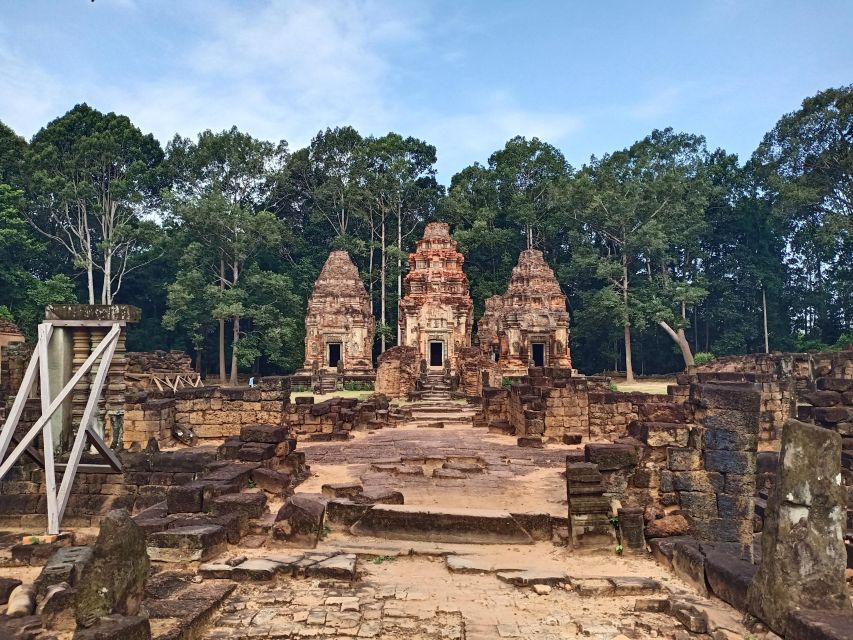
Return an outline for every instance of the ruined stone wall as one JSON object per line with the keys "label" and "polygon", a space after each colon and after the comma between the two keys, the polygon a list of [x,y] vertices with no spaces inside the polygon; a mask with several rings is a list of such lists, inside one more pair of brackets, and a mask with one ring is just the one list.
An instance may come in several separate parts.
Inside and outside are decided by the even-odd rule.
{"label": "ruined stone wall", "polygon": [[286,419],[286,407],[290,400],[289,378],[284,377],[265,377],[254,387],[221,387],[215,386],[172,390],[140,392],[128,395],[125,409],[123,443],[127,448],[135,443],[144,447],[152,437],[162,445],[174,444],[171,434],[174,428],[192,431],[199,439],[219,439],[239,433],[240,427],[246,424],[284,424]]}
{"label": "ruined stone wall", "polygon": [[285,377],[264,377],[256,387],[213,387],[180,389],[174,392],[175,404],[175,426],[190,428],[201,439],[232,436],[238,433],[242,425],[251,424],[286,424],[286,407],[290,400],[290,388],[289,379]]}
{"label": "ruined stone wall", "polygon": [[14,343],[0,347],[0,395],[8,399],[16,394],[21,385],[26,368],[34,350],[34,345],[26,343]]}
{"label": "ruined stone wall", "polygon": [[126,352],[127,373],[194,373],[191,357],[183,351],[174,350],[170,351],[158,350],[151,352]]}
{"label": "ruined stone wall", "polygon": [[506,432],[521,437],[538,437],[547,441],[574,444],[585,442],[614,442],[628,435],[630,425],[637,421],[676,423],[688,422],[693,417],[689,403],[689,388],[672,384],[668,394],[623,393],[610,391],[608,378],[573,376],[571,370],[548,368],[530,368],[529,373],[503,393],[493,390],[484,395],[483,408],[479,420],[486,426],[506,420],[510,428],[498,427],[496,431]]}
{"label": "ruined stone wall", "polygon": [[335,397],[316,404],[314,398],[309,396],[296,398],[294,403],[287,406],[287,424],[295,434],[308,436],[309,440],[347,440],[351,431],[373,430],[393,426],[405,417],[406,412],[391,407],[388,396],[376,394],[363,401],[352,398]]}
{"label": "ruined stone wall", "polygon": [[387,350],[379,358],[375,386],[376,392],[394,398],[406,398],[415,390],[419,372],[419,364],[420,356],[417,348],[410,346],[397,346]]}
{"label": "ruined stone wall", "polygon": [[480,428],[486,428],[491,432],[506,434],[512,433],[509,418],[509,404],[510,392],[508,388],[498,387],[485,387],[482,392],[481,410],[474,416],[474,426]]}
{"label": "ruined stone wall", "polygon": [[497,387],[501,385],[502,377],[501,371],[497,364],[492,359],[485,355],[476,347],[463,347],[458,352],[459,391],[469,398],[478,398],[482,397],[485,381],[485,387]]}

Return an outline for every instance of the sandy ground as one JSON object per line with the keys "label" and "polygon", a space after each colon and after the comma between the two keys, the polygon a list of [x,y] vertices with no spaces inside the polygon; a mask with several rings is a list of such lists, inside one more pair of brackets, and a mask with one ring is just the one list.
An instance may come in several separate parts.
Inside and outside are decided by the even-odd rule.
{"label": "sandy ground", "polygon": [[665,378],[663,379],[650,379],[644,380],[630,384],[623,382],[616,382],[617,389],[621,392],[636,392],[654,394],[667,394],[667,386],[675,384],[675,378]]}

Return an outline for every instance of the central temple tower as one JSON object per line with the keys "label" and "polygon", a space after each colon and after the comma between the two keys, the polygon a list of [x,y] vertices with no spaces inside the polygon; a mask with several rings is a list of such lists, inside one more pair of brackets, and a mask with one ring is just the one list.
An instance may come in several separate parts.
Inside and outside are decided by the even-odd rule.
{"label": "central temple tower", "polygon": [[405,277],[405,295],[399,303],[399,321],[402,345],[416,348],[431,370],[439,370],[448,360],[452,370],[456,371],[458,349],[470,346],[473,321],[473,303],[469,294],[467,277],[462,269],[464,257],[457,249],[457,243],[450,236],[448,223],[434,222],[426,225],[423,239],[416,242],[416,251],[408,256],[409,271]]}

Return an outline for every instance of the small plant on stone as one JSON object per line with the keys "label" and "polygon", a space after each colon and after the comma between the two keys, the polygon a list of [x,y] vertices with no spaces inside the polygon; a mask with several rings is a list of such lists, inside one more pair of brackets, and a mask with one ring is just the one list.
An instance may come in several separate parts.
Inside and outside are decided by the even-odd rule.
{"label": "small plant on stone", "polygon": [[382,555],[374,558],[372,562],[377,565],[379,565],[386,561],[392,561],[396,559],[395,557],[391,556]]}
{"label": "small plant on stone", "polygon": [[608,520],[615,529],[619,529],[620,521],[618,516],[611,516]]}
{"label": "small plant on stone", "polygon": [[715,360],[715,354],[708,352],[699,352],[694,355],[694,364],[699,365],[706,364],[714,360]]}
{"label": "small plant on stone", "polygon": [[331,529],[328,525],[324,525],[321,531],[320,532],[320,539],[324,539],[331,533]]}
{"label": "small plant on stone", "polygon": [[249,488],[256,488],[257,485],[253,478],[249,478],[247,482],[248,489]]}
{"label": "small plant on stone", "polygon": [[608,387],[609,391],[614,392],[618,392],[618,386],[613,381],[609,381],[608,383]]}
{"label": "small plant on stone", "polygon": [[618,543],[615,547],[615,553],[618,555],[622,555],[623,551],[623,545],[619,544]]}

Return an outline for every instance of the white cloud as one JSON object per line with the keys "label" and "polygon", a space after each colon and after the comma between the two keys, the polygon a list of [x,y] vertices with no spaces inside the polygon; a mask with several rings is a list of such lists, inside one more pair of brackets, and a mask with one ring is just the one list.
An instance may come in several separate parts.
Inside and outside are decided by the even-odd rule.
{"label": "white cloud", "polygon": [[[173,43],[168,64],[163,64],[162,52],[139,52],[151,58],[147,68],[168,70],[156,78],[135,71],[124,76],[105,78],[97,62],[72,78],[59,76],[0,47],[0,117],[24,135],[32,135],[39,127],[82,100],[101,110],[126,113],[137,126],[166,143],[176,132],[189,137],[204,129],[220,130],[235,125],[253,135],[272,140],[287,139],[293,149],[304,145],[322,128],[350,124],[365,134],[381,135],[391,130],[424,138],[438,148],[443,179],[449,180],[450,173],[478,159],[482,161],[514,135],[536,136],[555,143],[579,129],[580,119],[574,115],[520,107],[509,90],[482,95],[457,108],[453,99],[440,108],[419,105],[410,92],[418,87],[417,70],[407,67],[401,52],[441,58],[442,47],[435,40],[441,19],[419,5],[341,0],[337,2],[307,3],[293,1],[241,4],[202,0],[182,5],[175,32],[186,40]],[[444,54],[450,67],[463,52],[453,47]],[[146,15],[151,21],[177,20],[176,15]],[[121,0],[132,9],[134,0]],[[118,28],[132,28],[128,22]]]}

